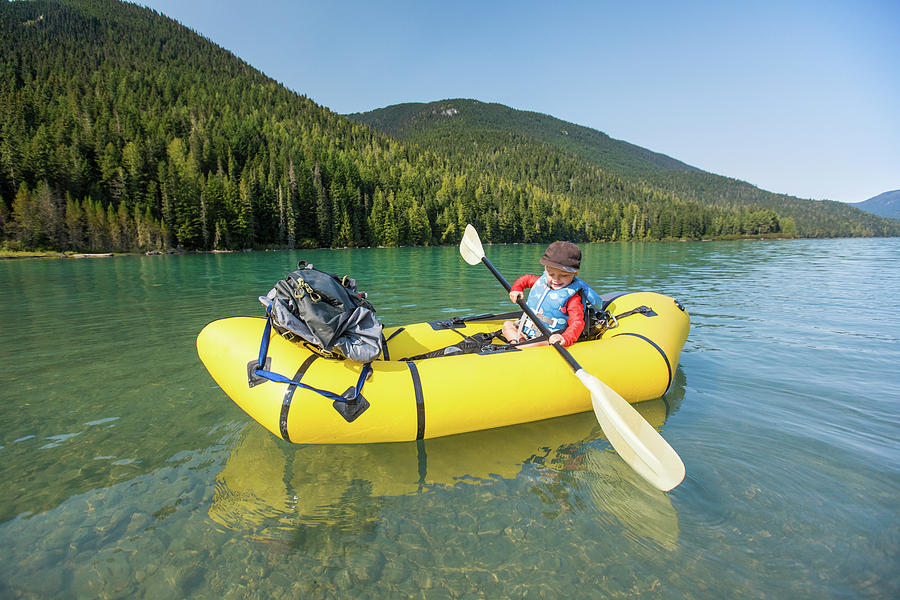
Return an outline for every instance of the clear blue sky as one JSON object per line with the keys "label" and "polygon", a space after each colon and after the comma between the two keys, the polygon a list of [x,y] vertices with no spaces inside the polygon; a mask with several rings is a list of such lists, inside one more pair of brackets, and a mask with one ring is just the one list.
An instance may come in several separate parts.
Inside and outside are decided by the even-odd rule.
{"label": "clear blue sky", "polygon": [[405,0],[395,2],[280,0],[137,0],[200,33],[293,90],[338,113],[365,111],[393,104],[464,97],[545,113],[668,155],[708,171],[745,180],[764,189],[809,198],[856,202],[900,187],[900,0],[764,0],[752,2],[571,1]]}

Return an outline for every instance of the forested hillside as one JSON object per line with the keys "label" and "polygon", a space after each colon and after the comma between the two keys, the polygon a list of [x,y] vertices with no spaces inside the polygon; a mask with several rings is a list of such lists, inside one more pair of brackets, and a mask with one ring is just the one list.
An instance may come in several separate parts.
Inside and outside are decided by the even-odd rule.
{"label": "forested hillside", "polygon": [[418,144],[441,147],[451,152],[470,154],[473,143],[494,145],[503,145],[544,143],[549,147],[564,151],[592,162],[617,175],[635,176],[655,173],[659,171],[701,171],[693,167],[669,157],[623,141],[613,139],[604,133],[543,114],[518,110],[499,104],[466,99],[455,99],[424,103],[404,103],[363,113],[349,114],[350,118],[366,123],[395,138],[414,141]]}
{"label": "forested hillside", "polygon": [[[746,182],[709,173],[672,158],[608,136],[601,132],[546,115],[473,100],[455,99],[424,103],[406,103],[348,116],[397,138],[430,149],[452,154],[456,159],[518,179],[537,178],[545,186],[552,177],[555,189],[565,188],[568,181],[571,193],[602,194],[601,178],[590,176],[575,187],[581,176],[600,169],[607,179],[621,178],[624,185],[663,190],[682,200],[737,210],[747,222],[737,229],[731,219],[730,231],[714,225],[706,230],[705,235],[717,236],[755,232],[760,209],[776,211],[782,232],[805,237],[896,235],[900,232],[894,224],[862,214],[855,207],[832,201],[817,202],[764,191]],[[539,155],[552,169],[535,168],[530,155]],[[797,227],[786,232],[784,226],[792,221]]]}
{"label": "forested hillside", "polygon": [[[628,156],[621,170],[644,171],[644,178],[627,178],[556,143],[526,140],[485,127],[481,152],[456,131],[442,144],[399,141],[320,106],[273,81],[217,45],[152,10],[114,0],[32,0],[0,3],[0,240],[5,248],[96,251],[431,244],[456,243],[467,221],[477,225],[489,241],[547,241],[558,237],[581,241],[718,237],[736,235],[898,235],[900,227],[872,216],[809,233],[804,222],[774,206],[726,201],[709,204],[697,190],[657,184],[648,177],[656,172],[641,165],[656,161],[668,171],[706,176],[675,160],[634,147],[644,162]],[[505,134],[513,147],[494,145]]]}

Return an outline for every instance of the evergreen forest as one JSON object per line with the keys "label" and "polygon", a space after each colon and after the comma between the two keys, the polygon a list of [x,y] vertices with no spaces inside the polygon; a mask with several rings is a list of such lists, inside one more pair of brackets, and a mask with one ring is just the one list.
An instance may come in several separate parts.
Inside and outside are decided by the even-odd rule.
{"label": "evergreen forest", "polygon": [[472,101],[391,107],[351,118],[337,114],[274,81],[214,43],[153,10],[116,0],[0,0],[0,243],[5,249],[101,252],[456,244],[466,223],[476,224],[487,242],[513,242],[708,239],[749,236],[808,237],[900,235],[900,224],[837,203],[803,200],[764,192],[746,183],[709,174],[675,160],[547,116]]}

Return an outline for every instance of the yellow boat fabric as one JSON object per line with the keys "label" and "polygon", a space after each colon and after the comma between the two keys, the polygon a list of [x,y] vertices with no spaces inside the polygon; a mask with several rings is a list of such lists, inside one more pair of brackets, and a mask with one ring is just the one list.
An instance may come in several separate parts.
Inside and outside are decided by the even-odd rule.
{"label": "yellow boat fabric", "polygon": [[[591,410],[590,393],[575,376],[568,364],[549,346],[486,354],[466,354],[410,361],[399,360],[458,343],[464,334],[498,331],[503,320],[469,321],[451,328],[436,328],[427,322],[385,329],[386,350],[381,359],[371,362],[372,370],[361,391],[370,406],[349,423],[335,408],[331,399],[301,387],[269,381],[249,386],[247,364],[256,360],[266,323],[265,318],[235,317],[214,321],[203,329],[197,339],[198,355],[216,382],[240,407],[272,433],[291,442],[308,444],[389,442],[433,438],[539,420]],[[690,325],[689,315],[674,299],[651,291],[620,295],[605,306],[612,315],[620,315],[641,307],[650,308],[650,313],[637,313],[620,319],[616,327],[607,330],[600,339],[576,343],[568,349],[583,368],[608,384],[631,404],[661,397],[670,386]],[[356,385],[363,367],[362,363],[322,357],[307,347],[273,333],[268,351],[272,363],[267,369],[310,386],[340,394]]]}

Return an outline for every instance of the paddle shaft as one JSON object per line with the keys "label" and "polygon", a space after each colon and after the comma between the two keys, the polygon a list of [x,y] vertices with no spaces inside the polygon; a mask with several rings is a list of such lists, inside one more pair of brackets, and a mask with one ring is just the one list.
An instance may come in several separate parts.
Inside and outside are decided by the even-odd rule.
{"label": "paddle shaft", "polygon": [[[542,334],[549,337],[551,333],[547,327],[535,314],[522,297],[518,299],[517,303],[519,306],[538,328]],[[511,291],[511,286],[499,271],[495,268],[487,257],[483,256],[480,261],[485,265],[498,280],[508,293]],[[567,362],[574,371],[578,371],[582,368],[566,349],[560,343],[553,344],[553,346]]]}

